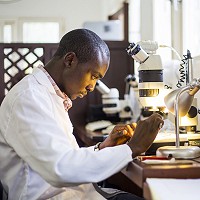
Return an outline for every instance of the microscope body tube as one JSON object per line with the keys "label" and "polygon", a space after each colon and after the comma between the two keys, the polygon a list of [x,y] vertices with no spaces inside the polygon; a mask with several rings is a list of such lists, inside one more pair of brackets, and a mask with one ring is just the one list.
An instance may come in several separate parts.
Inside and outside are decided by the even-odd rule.
{"label": "microscope body tube", "polygon": [[106,114],[110,115],[118,113],[122,110],[121,109],[119,97],[119,91],[115,88],[111,88],[109,93],[107,94],[103,94],[102,96],[103,110]]}
{"label": "microscope body tube", "polygon": [[96,89],[102,94],[102,98],[103,110],[106,114],[110,115],[115,114],[121,111],[120,110],[120,109],[119,92],[116,88],[111,88],[111,89],[106,86],[102,81],[98,80],[96,84]]}
{"label": "microscope body tube", "polygon": [[142,106],[146,108],[147,109],[154,109],[160,108],[159,109],[164,107],[164,101],[159,101],[162,99],[161,96],[162,90],[164,89],[163,76],[163,70],[161,58],[159,55],[155,54],[158,47],[157,43],[153,41],[143,41],[139,44],[133,44],[135,43],[130,44],[128,48],[126,49],[128,54],[129,55],[140,64],[138,68],[139,76],[139,81],[138,85],[139,93],[139,101],[141,102]]}
{"label": "microscope body tube", "polygon": [[149,55],[141,48],[139,44],[131,43],[127,49],[126,48],[128,55],[132,56],[133,59],[140,63],[140,64],[145,62],[149,57]]}
{"label": "microscope body tube", "polygon": [[98,80],[96,84],[96,88],[102,95],[105,94],[109,94],[110,92],[110,90],[102,81]]}

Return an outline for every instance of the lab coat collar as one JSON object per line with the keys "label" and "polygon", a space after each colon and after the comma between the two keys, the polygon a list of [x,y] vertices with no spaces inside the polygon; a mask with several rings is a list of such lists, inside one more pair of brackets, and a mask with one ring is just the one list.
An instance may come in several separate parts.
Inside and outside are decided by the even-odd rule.
{"label": "lab coat collar", "polygon": [[32,74],[40,84],[45,86],[46,87],[47,87],[50,92],[51,93],[56,94],[56,93],[53,86],[52,85],[48,78],[42,70],[37,67],[35,69],[34,67]]}

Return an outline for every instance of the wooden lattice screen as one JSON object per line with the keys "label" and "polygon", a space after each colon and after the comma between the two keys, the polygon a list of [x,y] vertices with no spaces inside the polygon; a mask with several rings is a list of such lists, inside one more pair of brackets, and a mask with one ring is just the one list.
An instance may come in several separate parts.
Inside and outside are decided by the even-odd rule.
{"label": "wooden lattice screen", "polygon": [[23,76],[31,72],[33,67],[35,67],[39,65],[40,64],[46,64],[50,59],[53,55],[58,45],[59,44],[45,44],[37,43],[39,44],[33,43],[35,44],[27,43],[29,44],[19,43],[11,43],[7,44],[3,43],[0,43],[0,103],[1,103],[5,95],[15,83],[19,81]]}

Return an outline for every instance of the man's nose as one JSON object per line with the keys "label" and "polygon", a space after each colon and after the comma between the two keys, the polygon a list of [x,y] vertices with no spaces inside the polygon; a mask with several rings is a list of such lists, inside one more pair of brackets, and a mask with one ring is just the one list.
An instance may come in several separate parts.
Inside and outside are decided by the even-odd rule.
{"label": "man's nose", "polygon": [[88,92],[92,92],[94,90],[95,86],[95,83],[94,85],[90,84],[91,85],[88,85],[86,89],[87,89]]}

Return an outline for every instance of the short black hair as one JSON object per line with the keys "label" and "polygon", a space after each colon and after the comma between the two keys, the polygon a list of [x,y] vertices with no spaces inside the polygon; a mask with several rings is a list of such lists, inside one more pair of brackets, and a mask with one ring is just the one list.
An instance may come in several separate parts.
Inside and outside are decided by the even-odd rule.
{"label": "short black hair", "polygon": [[76,55],[80,63],[84,63],[89,61],[92,60],[96,60],[99,53],[100,51],[102,55],[106,55],[109,59],[110,57],[110,53],[109,49],[107,45],[97,34],[90,30],[86,29],[75,29],[65,34],[60,41],[59,46],[54,56],[56,56],[63,57],[66,53],[70,52],[74,52]]}

